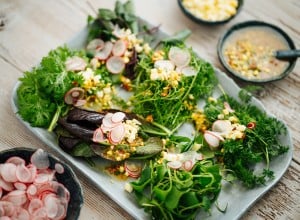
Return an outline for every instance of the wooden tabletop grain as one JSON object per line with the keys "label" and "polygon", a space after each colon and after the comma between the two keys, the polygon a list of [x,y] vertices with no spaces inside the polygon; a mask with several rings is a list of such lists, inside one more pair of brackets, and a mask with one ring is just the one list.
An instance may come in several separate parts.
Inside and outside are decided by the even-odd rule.
{"label": "wooden tabletop grain", "polygon": [[[20,146],[26,146],[41,147],[50,151],[40,140],[27,130],[16,118],[11,108],[11,98],[12,90],[19,77],[27,70],[37,64],[48,51],[68,41],[86,25],[87,16],[96,14],[98,8],[113,8],[115,1],[111,0],[51,0],[47,1],[35,0],[0,0],[0,132],[0,150]],[[224,25],[211,27],[196,24],[182,14],[175,0],[135,0],[136,14],[154,25],[161,25],[162,31],[172,34],[183,29],[188,28],[194,32],[186,42],[205,59],[224,71],[218,59],[216,51],[216,45],[220,36],[230,27],[236,23],[249,20],[260,20],[279,26],[292,38],[298,48],[300,48],[300,0],[266,0],[262,1],[254,0],[245,0],[242,10],[232,21]],[[293,158],[289,168],[279,182],[245,213],[242,219],[300,219],[300,122],[299,118],[300,108],[300,62],[298,61],[294,70],[289,76],[282,80],[264,85],[264,91],[260,99],[269,111],[287,124],[292,134],[294,147]],[[130,215],[97,188],[77,170],[75,170],[83,186],[85,202],[79,219],[133,219]],[[239,85],[243,86],[242,82],[236,81]]]}

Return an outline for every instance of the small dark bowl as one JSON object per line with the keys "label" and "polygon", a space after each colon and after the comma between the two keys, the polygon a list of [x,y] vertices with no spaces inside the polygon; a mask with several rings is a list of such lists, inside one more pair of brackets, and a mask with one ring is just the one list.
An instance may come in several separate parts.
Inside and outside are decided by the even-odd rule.
{"label": "small dark bowl", "polygon": [[[74,220],[78,219],[83,203],[83,198],[82,189],[78,179],[70,167],[66,164],[62,162],[56,157],[48,153],[50,164],[50,168],[53,169],[56,163],[60,163],[64,168],[64,173],[60,174],[56,173],[55,175],[58,182],[63,184],[70,192],[70,200],[68,206],[66,220]],[[0,151],[0,163],[4,163],[7,159],[13,156],[17,156],[23,158],[27,163],[30,161],[31,155],[38,149],[26,148],[15,148],[11,149]]]}
{"label": "small dark bowl", "polygon": [[229,36],[233,33],[248,27],[263,27],[270,28],[280,35],[285,39],[287,44],[291,50],[292,50],[296,49],[295,45],[291,38],[281,29],[278,27],[271,24],[260,21],[253,20],[255,21],[248,21],[240,23],[237,24],[233,26],[223,34],[219,40],[217,48],[218,56],[220,61],[224,67],[229,73],[238,78],[243,80],[244,81],[252,83],[263,83],[275,81],[282,79],[288,75],[294,68],[296,64],[297,59],[296,58],[289,61],[288,60],[289,64],[288,66],[282,73],[277,76],[272,77],[263,79],[248,78],[243,76],[231,68],[227,63],[224,57],[223,50],[224,43],[225,43]]}
{"label": "small dark bowl", "polygon": [[211,21],[203,19],[200,18],[191,13],[183,4],[182,1],[184,0],[178,0],[178,4],[180,8],[187,17],[188,17],[195,22],[199,24],[212,25],[218,25],[226,23],[233,19],[241,10],[243,5],[243,0],[238,0],[238,4],[236,13],[230,17],[224,20],[216,21]]}

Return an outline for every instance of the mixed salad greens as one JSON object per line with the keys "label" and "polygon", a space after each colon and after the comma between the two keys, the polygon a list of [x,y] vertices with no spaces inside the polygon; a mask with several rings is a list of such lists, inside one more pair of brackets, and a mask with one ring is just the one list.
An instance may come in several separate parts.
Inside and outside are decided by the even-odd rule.
{"label": "mixed salad greens", "polygon": [[[74,51],[66,46],[58,47],[41,60],[40,65],[24,73],[17,91],[18,114],[33,127],[40,127],[56,133],[60,148],[74,156],[86,158],[91,165],[95,156],[111,161],[111,166],[107,168],[108,172],[127,178],[135,178],[125,185],[126,190],[134,193],[139,205],[155,219],[194,219],[199,210],[209,211],[211,207],[216,201],[222,188],[222,181],[241,182],[244,186],[251,188],[264,184],[275,176],[268,165],[272,159],[288,151],[288,146],[282,146],[278,137],[285,134],[286,128],[283,123],[269,116],[258,108],[250,104],[251,96],[242,89],[240,93],[240,99],[236,100],[225,93],[219,97],[213,99],[212,94],[218,84],[213,67],[207,62],[199,58],[192,49],[183,42],[190,32],[184,31],[174,36],[161,40],[154,45],[157,27],[151,29],[140,25],[134,12],[131,0],[124,3],[117,1],[114,10],[100,9],[97,18],[88,17],[89,32],[86,47],[80,51]],[[182,136],[178,132],[182,125],[187,123],[194,126],[190,136]],[[254,167],[258,163],[266,164],[261,171]],[[199,101],[206,102],[203,108],[199,107]],[[120,96],[121,92],[128,97]]]}

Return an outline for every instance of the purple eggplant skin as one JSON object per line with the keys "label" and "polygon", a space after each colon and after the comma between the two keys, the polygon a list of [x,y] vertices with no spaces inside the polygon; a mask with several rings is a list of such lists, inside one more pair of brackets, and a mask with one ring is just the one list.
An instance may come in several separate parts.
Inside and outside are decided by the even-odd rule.
{"label": "purple eggplant skin", "polygon": [[59,145],[64,151],[68,152],[72,150],[75,146],[81,142],[82,141],[78,138],[71,137],[59,136],[58,141]]}
{"label": "purple eggplant skin", "polygon": [[80,122],[84,123],[88,123],[100,125],[102,122],[103,117],[104,119],[105,114],[104,114],[97,112],[85,110],[78,108],[72,108],[68,113],[67,120],[71,122],[80,123]]}
{"label": "purple eggplant skin", "polygon": [[93,138],[94,131],[93,127],[92,129],[81,126],[75,123],[68,122],[66,117],[62,118],[61,117],[58,121],[58,124],[68,131],[71,134],[81,139],[86,141],[91,142]]}

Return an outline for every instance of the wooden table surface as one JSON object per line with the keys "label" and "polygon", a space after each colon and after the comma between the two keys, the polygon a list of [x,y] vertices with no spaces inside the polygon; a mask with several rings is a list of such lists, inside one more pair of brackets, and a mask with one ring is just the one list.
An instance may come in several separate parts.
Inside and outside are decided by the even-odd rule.
{"label": "wooden table surface", "polygon": [[[98,8],[113,8],[115,0],[50,0],[46,1],[34,0],[0,0],[0,132],[0,150],[20,146],[28,146],[39,147],[50,150],[43,143],[23,126],[16,118],[11,108],[11,96],[13,87],[22,73],[38,63],[43,56],[50,50],[66,42],[86,25],[87,16],[96,14]],[[161,29],[167,33],[172,34],[183,29],[188,28],[194,32],[186,43],[191,46],[205,59],[217,67],[223,70],[216,53],[216,43],[223,32],[236,23],[248,20],[260,20],[277,25],[287,32],[294,41],[297,47],[300,48],[300,0],[266,0],[262,1],[254,0],[245,0],[243,8],[239,15],[228,24],[214,27],[209,27],[195,24],[182,14],[175,0],[134,0],[137,15],[155,25],[161,24]],[[282,120],[289,126],[293,139],[294,146],[293,159],[290,166],[280,181],[253,206],[246,212],[242,219],[300,219],[300,122],[299,118],[300,108],[300,65],[299,60],[294,70],[288,77],[280,81],[264,85],[264,94],[260,99],[269,111]],[[133,218],[107,196],[89,182],[80,172],[76,171],[83,187],[85,202],[79,219],[131,219]]]}

